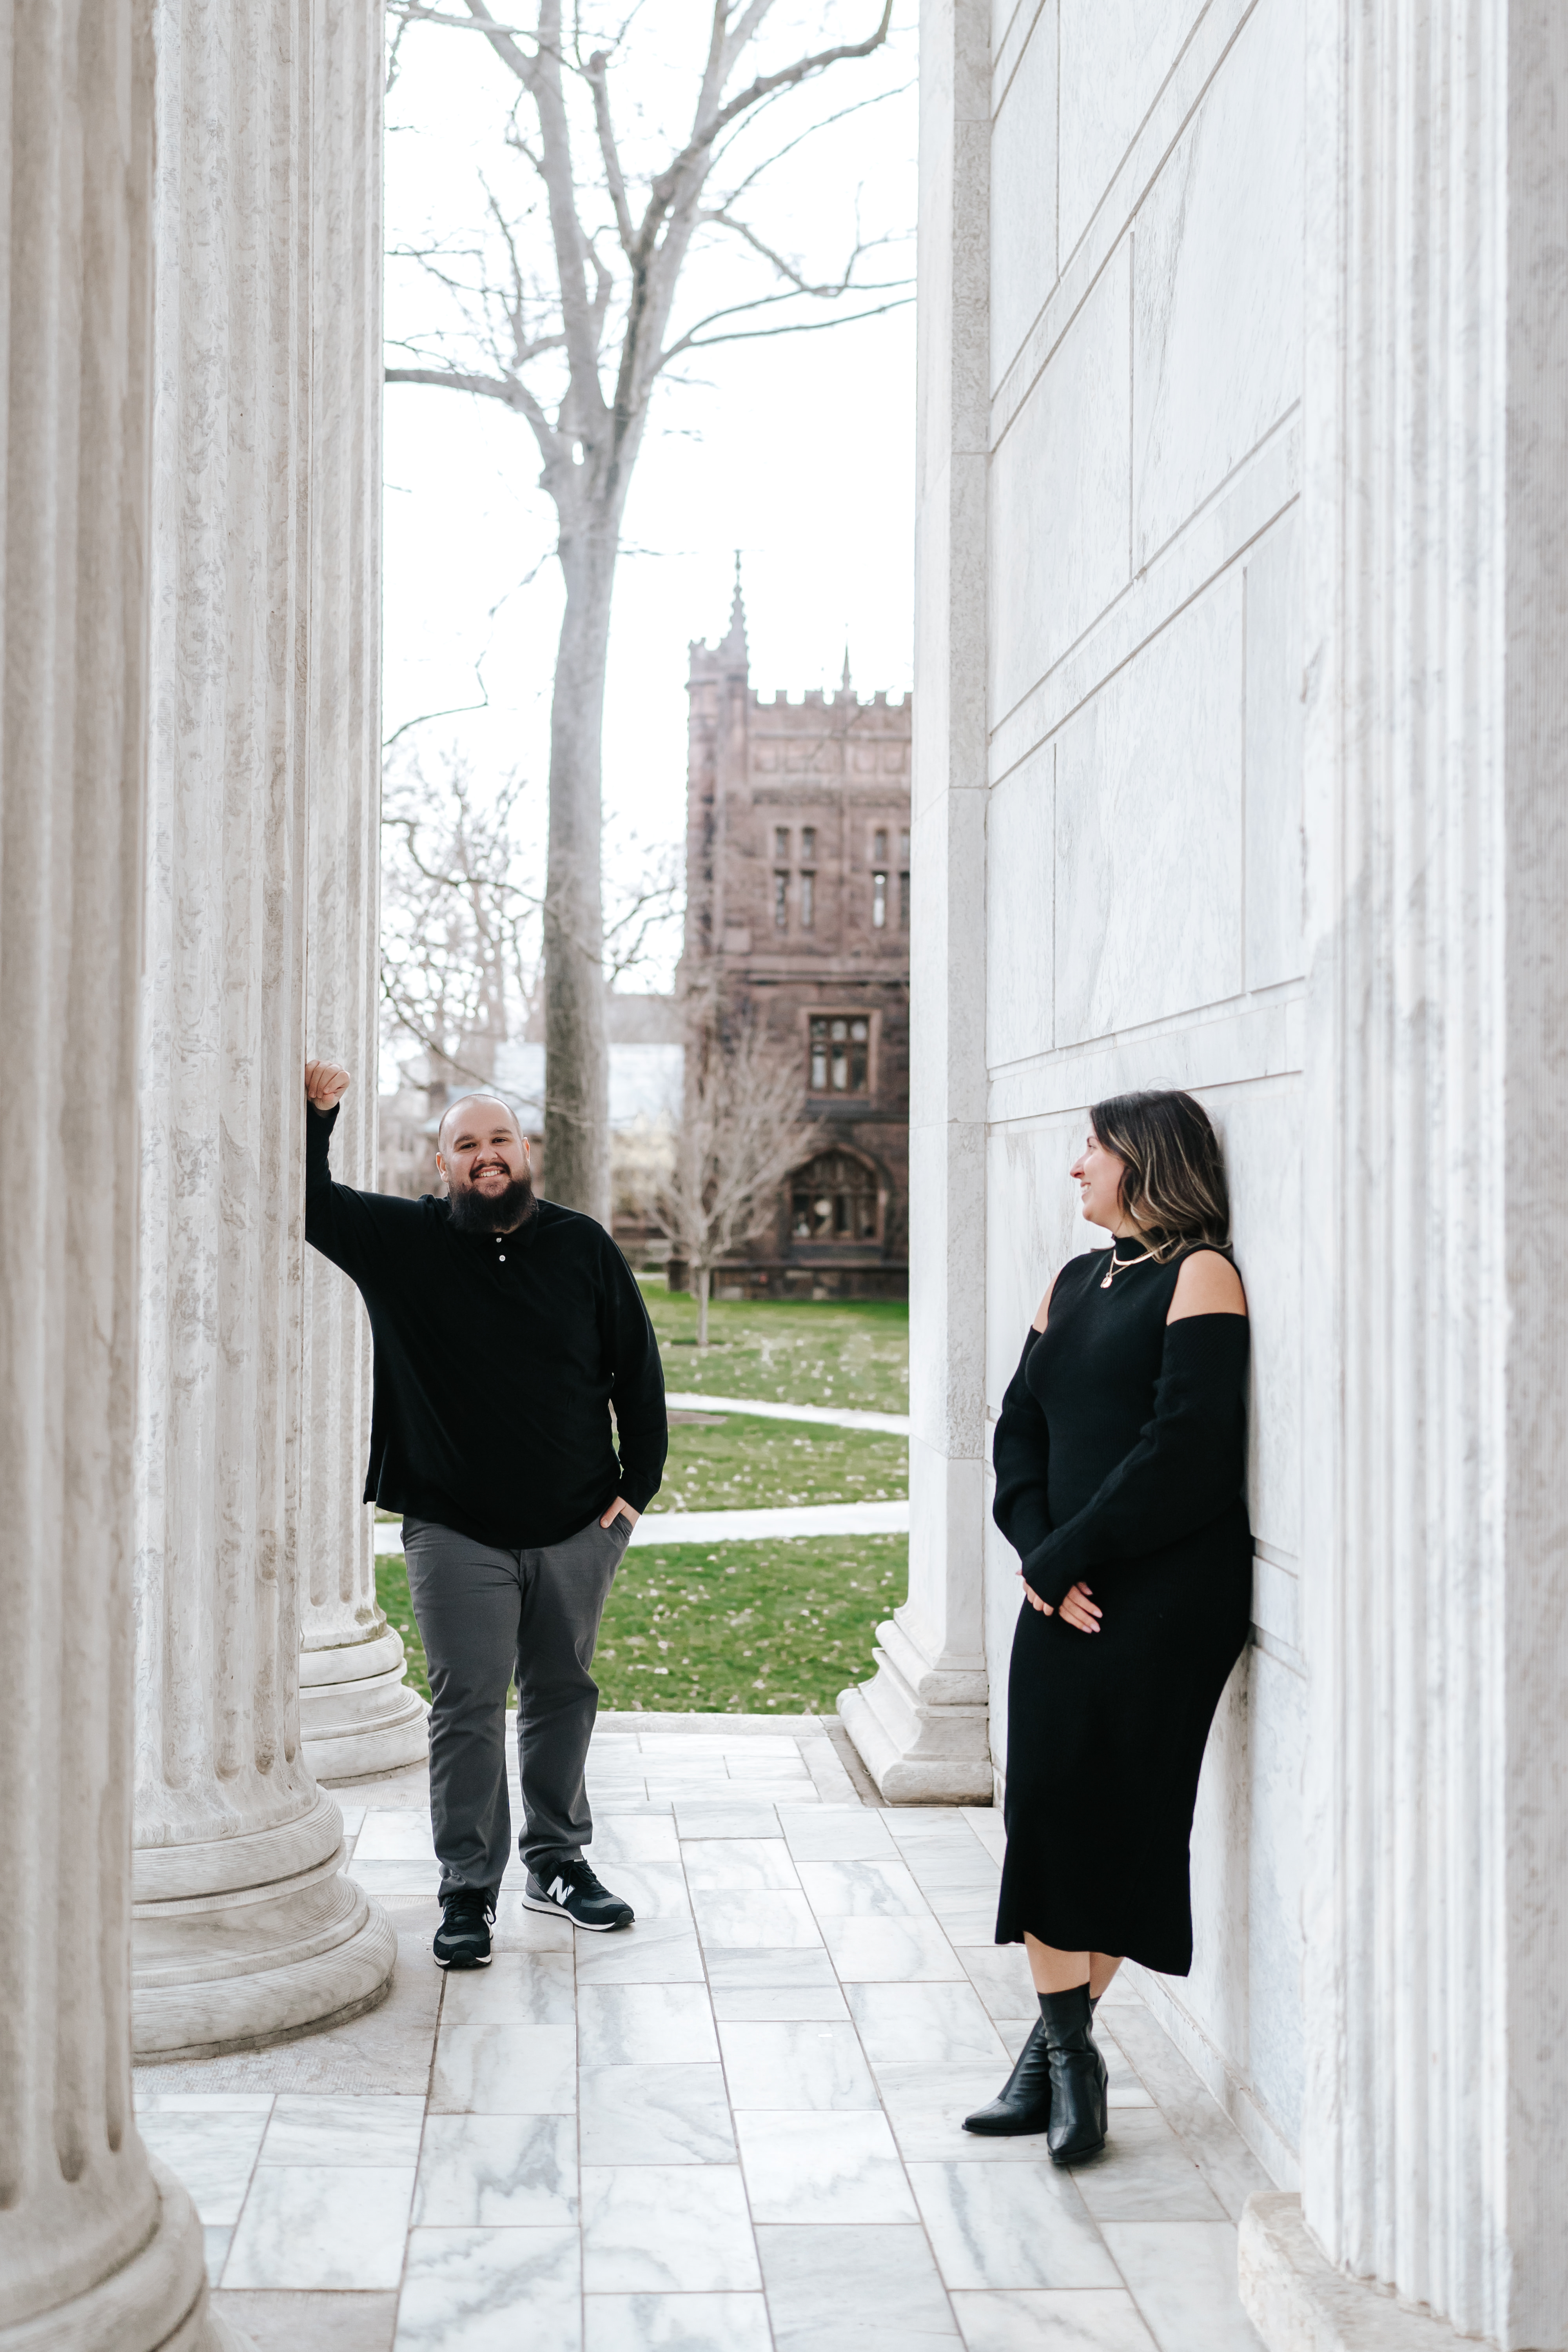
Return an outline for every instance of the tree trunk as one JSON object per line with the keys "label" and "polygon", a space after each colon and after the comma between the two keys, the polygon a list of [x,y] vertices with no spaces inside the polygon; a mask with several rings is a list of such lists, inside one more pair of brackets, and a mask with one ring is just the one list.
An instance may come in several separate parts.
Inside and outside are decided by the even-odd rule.
{"label": "tree trunk", "polygon": [[552,692],[546,899],[543,920],[545,1040],[544,1184],[550,1199],[611,1223],[608,1110],[608,1049],[603,962],[602,850],[602,733],[605,672],[619,517],[569,537],[563,527],[559,551],[567,591]]}
{"label": "tree trunk", "polygon": [[697,1295],[697,1346],[700,1350],[705,1350],[709,1344],[709,1307],[710,1276],[708,1265],[693,1268]]}

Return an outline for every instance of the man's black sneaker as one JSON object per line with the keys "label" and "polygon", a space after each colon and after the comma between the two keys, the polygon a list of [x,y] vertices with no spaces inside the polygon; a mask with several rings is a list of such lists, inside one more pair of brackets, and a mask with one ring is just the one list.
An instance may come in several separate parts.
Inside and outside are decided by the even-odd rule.
{"label": "man's black sneaker", "polygon": [[635,1915],[631,1905],[607,1892],[581,1854],[566,1854],[528,1874],[522,1903],[536,1911],[565,1914],[577,1927],[602,1932],[617,1930],[633,1925]]}
{"label": "man's black sneaker", "polygon": [[464,1889],[456,1890],[443,1899],[443,1921],[434,1938],[434,1955],[437,1967],[460,1969],[490,1965],[492,1956],[490,1930],[495,1916],[492,1899],[487,1890]]}

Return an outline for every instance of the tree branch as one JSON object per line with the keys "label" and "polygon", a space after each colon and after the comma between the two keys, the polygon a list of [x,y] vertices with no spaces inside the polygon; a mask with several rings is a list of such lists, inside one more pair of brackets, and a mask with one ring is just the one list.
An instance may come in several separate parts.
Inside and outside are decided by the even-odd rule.
{"label": "tree branch", "polygon": [[607,88],[607,56],[604,50],[596,50],[589,58],[584,76],[591,89],[601,153],[623,252],[631,255],[635,234],[618,150],[612,125]]}

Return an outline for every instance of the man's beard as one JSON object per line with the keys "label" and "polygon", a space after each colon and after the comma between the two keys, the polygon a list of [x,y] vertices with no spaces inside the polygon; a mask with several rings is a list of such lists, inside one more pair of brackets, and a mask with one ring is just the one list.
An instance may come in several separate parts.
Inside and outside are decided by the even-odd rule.
{"label": "man's beard", "polygon": [[450,1220],[453,1229],[466,1234],[491,1234],[510,1230],[529,1219],[536,1205],[530,1174],[526,1173],[512,1180],[500,1194],[486,1195],[471,1186],[447,1192]]}

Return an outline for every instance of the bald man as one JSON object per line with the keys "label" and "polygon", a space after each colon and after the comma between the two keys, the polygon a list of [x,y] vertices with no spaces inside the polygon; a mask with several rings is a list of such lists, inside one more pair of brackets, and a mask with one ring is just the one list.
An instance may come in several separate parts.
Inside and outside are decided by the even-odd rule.
{"label": "bald man", "polygon": [[342,1187],[331,1178],[328,1141],[350,1074],[332,1064],[307,1062],[306,1239],[353,1279],[367,1305],[374,1344],[374,1396],[365,1500],[401,1513],[411,1595],[430,1672],[430,1805],[443,1911],[434,1958],[447,1969],[488,1965],[498,1892],[511,1850],[504,1743],[507,1685],[516,1678],[525,1905],[600,1932],[631,1926],[632,1907],[603,1887],[582,1853],[593,1834],[584,1770],[599,1696],[589,1671],[604,1605],[636,1520],[659,1486],[668,1442],[660,1359],[646,1307],[626,1261],[598,1222],[534,1196],[529,1143],[505,1102],[479,1093],[449,1103],[440,1121],[437,1163],[448,1194],[415,1201]]}

